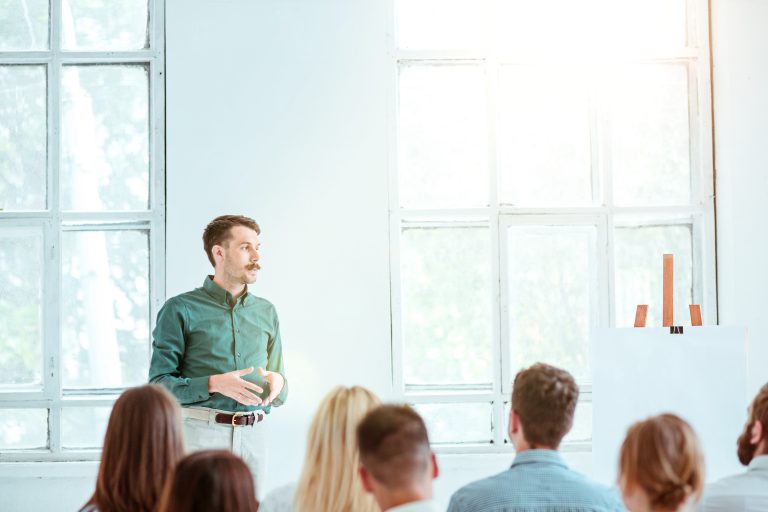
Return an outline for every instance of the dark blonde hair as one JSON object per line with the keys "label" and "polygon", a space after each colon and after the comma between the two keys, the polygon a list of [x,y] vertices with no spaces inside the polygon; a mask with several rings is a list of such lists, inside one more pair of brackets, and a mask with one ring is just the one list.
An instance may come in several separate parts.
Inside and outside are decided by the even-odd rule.
{"label": "dark blonde hair", "polygon": [[221,245],[230,240],[231,236],[231,228],[237,226],[243,226],[252,230],[260,235],[260,227],[253,218],[240,215],[224,215],[215,218],[207,225],[203,233],[202,237],[204,245],[204,249],[211,264],[215,267],[215,262],[212,252],[212,248],[216,245]]}
{"label": "dark blonde hair", "polygon": [[111,413],[105,437],[95,492],[82,510],[93,507],[102,512],[154,512],[166,480],[175,464],[184,454],[180,408],[174,397],[161,386],[150,384],[126,390],[116,401]]}
{"label": "dark blonde hair", "polygon": [[372,495],[364,491],[360,482],[358,473],[359,463],[359,451],[356,439],[356,429],[361,419],[371,410],[380,404],[378,397],[368,389],[360,386],[346,387],[338,386],[329,392],[320,403],[311,423],[307,443],[304,464],[294,497],[294,509],[298,512],[377,512],[379,509]]}
{"label": "dark blonde hair", "polygon": [[158,509],[159,512],[203,512],[207,511],[228,512],[257,512],[259,504],[256,497],[252,474],[242,459],[226,450],[204,450],[190,454],[180,461],[166,484]]}
{"label": "dark blonde hair", "polygon": [[639,486],[648,496],[654,510],[675,511],[692,496],[699,499],[704,483],[704,458],[698,438],[689,424],[674,414],[662,414],[634,424],[628,431],[620,451],[619,472],[619,484],[623,490]]}
{"label": "dark blonde hair", "polygon": [[764,440],[768,426],[768,384],[764,384],[761,388],[749,407],[749,418],[745,425],[742,433],[737,440],[738,452],[738,456],[741,463],[745,465],[749,464],[753,458],[757,447],[751,443],[752,429],[756,421],[760,421],[763,429],[763,436]]}
{"label": "dark blonde hair", "polygon": [[540,447],[557,448],[565,435],[570,431],[579,395],[579,390],[573,377],[567,371],[542,363],[537,363],[519,372],[514,379],[511,401],[512,408],[520,418],[525,440],[534,448]]}

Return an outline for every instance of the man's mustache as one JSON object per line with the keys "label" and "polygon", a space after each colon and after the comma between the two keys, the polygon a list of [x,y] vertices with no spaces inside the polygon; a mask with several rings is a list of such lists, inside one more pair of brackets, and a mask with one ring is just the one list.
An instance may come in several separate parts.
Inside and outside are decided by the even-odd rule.
{"label": "man's mustache", "polygon": [[258,263],[254,263],[248,266],[247,267],[248,270],[254,270],[252,269],[260,270],[261,268],[261,267]]}

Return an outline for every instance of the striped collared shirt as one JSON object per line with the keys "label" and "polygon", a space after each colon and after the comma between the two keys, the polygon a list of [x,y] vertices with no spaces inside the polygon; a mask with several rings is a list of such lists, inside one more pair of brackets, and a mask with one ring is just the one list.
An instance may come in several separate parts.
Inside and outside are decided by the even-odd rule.
{"label": "striped collared shirt", "polygon": [[447,512],[617,512],[625,510],[616,491],[592,482],[582,475],[569,469],[558,452],[553,450],[532,449],[518,453],[509,469],[491,477],[468,484],[457,491],[452,497]]}

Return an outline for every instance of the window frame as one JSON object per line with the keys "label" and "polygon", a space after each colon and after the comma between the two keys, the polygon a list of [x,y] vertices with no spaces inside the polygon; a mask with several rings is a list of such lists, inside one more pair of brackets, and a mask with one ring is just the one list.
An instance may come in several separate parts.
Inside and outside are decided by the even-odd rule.
{"label": "window frame", "polygon": [[[709,9],[707,0],[686,0],[687,46],[643,55],[625,55],[619,64],[685,64],[688,76],[688,112],[691,195],[689,204],[681,206],[613,206],[609,148],[602,133],[606,128],[606,113],[590,103],[591,167],[592,188],[595,205],[574,207],[518,207],[500,204],[496,140],[497,71],[501,65],[531,63],[526,57],[474,50],[406,50],[397,47],[397,0],[391,0],[388,4],[387,58],[388,77],[386,81],[388,158],[392,386],[395,399],[412,404],[431,403],[492,402],[493,443],[480,445],[462,443],[437,445],[438,453],[508,453],[515,449],[505,440],[507,419],[504,404],[510,400],[512,373],[507,353],[509,338],[505,318],[504,274],[503,227],[538,220],[543,225],[562,223],[597,225],[597,255],[596,311],[592,311],[593,327],[615,327],[615,299],[614,228],[623,225],[622,216],[651,217],[668,225],[680,222],[680,217],[689,217],[692,228],[693,260],[693,300],[701,305],[704,323],[717,324],[716,258],[713,135]],[[465,224],[488,225],[491,237],[492,305],[493,310],[494,382],[491,391],[474,391],[448,386],[416,391],[406,389],[404,378],[403,302],[400,277],[400,234],[405,225],[451,226]],[[419,62],[476,62],[484,66],[488,104],[488,141],[489,206],[478,208],[415,209],[400,208],[398,181],[398,81],[401,62],[415,63]],[[567,442],[560,447],[565,452],[591,452],[591,442]],[[592,401],[592,382],[579,382],[581,393],[580,404]],[[555,66],[559,64],[557,56],[546,58]],[[646,225],[641,219],[637,225]]]}
{"label": "window frame", "polygon": [[[149,300],[150,332],[165,296],[165,64],[165,0],[148,0],[148,48],[132,51],[66,51],[61,49],[61,0],[49,0],[49,50],[0,52],[0,65],[44,65],[46,70],[46,88],[47,98],[46,121],[47,128],[46,209],[37,211],[0,211],[0,228],[40,226],[43,230],[44,269],[42,279],[42,390],[0,390],[0,409],[48,409],[48,448],[0,451],[0,462],[85,461],[100,460],[102,439],[95,440],[93,449],[67,449],[62,446],[61,410],[72,407],[110,407],[124,388],[101,388],[82,390],[69,390],[62,387],[61,300],[62,272],[61,235],[68,231],[90,231],[139,230],[147,233],[149,248]],[[134,211],[62,211],[60,207],[61,121],[61,72],[64,65],[82,65],[137,64],[148,66],[149,173],[147,210]],[[146,344],[147,364],[151,354],[151,335]]]}

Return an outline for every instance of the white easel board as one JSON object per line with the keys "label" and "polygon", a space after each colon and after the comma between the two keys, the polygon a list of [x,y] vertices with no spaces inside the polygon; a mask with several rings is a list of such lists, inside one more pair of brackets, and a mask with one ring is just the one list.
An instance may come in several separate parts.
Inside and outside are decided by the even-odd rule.
{"label": "white easel board", "polygon": [[606,484],[615,484],[620,446],[630,425],[649,416],[669,412],[679,415],[693,426],[703,444],[709,481],[744,470],[736,456],[736,441],[746,419],[747,330],[739,327],[685,327],[684,334],[670,334],[670,328],[597,329],[592,339],[593,399],[593,477]]}

